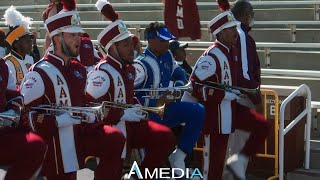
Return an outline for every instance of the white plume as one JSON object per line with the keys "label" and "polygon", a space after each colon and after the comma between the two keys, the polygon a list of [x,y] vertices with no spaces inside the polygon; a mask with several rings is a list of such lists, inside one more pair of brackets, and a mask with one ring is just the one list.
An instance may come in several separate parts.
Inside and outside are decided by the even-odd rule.
{"label": "white plume", "polygon": [[110,4],[108,0],[98,0],[95,5],[99,11],[101,11],[103,7],[107,4]]}
{"label": "white plume", "polygon": [[14,6],[12,6],[6,10],[4,16],[3,16],[5,20],[5,24],[10,26],[13,27],[18,26],[22,26],[28,30],[30,29],[30,25],[32,24],[31,18],[29,17],[27,17],[23,16],[19,11],[18,12]]}

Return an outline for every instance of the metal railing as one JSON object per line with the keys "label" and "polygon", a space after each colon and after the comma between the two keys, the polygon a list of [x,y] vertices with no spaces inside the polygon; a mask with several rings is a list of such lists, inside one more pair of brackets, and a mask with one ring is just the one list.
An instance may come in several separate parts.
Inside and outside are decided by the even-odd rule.
{"label": "metal railing", "polygon": [[[305,169],[309,169],[310,155],[310,141],[311,119],[311,92],[308,86],[304,84],[303,84],[287,97],[282,103],[280,109],[280,117],[279,138],[279,180],[283,180],[284,178],[284,136],[302,119],[306,114],[307,116],[306,128],[305,151],[305,164],[304,162]],[[306,106],[305,110],[300,113],[287,127],[284,127],[284,120],[285,110],[288,104],[292,99],[296,97],[297,96],[304,96],[306,99]]]}

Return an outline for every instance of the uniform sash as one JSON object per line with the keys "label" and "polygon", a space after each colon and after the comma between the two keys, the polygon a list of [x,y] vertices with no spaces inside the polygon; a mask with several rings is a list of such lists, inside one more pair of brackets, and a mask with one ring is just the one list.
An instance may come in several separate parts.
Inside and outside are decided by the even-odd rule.
{"label": "uniform sash", "polygon": [[[58,128],[61,152],[63,162],[64,170],[65,173],[73,172],[78,170],[79,166],[78,162],[74,136],[73,126],[64,126],[66,127],[62,127]],[[52,82],[54,87],[56,102],[58,105],[71,106],[71,101],[69,89],[66,81],[64,77],[61,73],[59,69],[54,66],[54,65],[47,61],[41,61],[37,66],[37,68],[39,68],[43,70],[48,76]],[[64,90],[64,96],[61,95],[62,89]]]}
{"label": "uniform sash", "polygon": [[[124,81],[120,73],[114,68],[109,64],[105,63],[100,66],[100,69],[107,71],[111,76],[112,81],[113,79],[114,89],[114,102],[126,103],[126,91]],[[112,127],[115,127],[121,131],[125,137],[127,137],[126,126],[126,125],[125,121],[118,121],[120,122]],[[125,159],[126,155],[127,147],[126,149],[127,144],[125,144],[121,157]]]}
{"label": "uniform sash", "polygon": [[12,65],[13,63],[15,69],[16,75],[17,84],[19,84],[20,85],[23,80],[24,76],[23,70],[20,63],[19,62],[19,61],[12,56],[10,55],[9,55],[5,57],[5,59],[11,62],[12,62]]}
{"label": "uniform sash", "polygon": [[[232,112],[231,101],[227,100],[222,100],[220,105],[221,116],[221,120],[220,124],[221,128],[221,133],[224,134],[230,134],[232,129]],[[221,82],[219,83],[225,84],[232,85],[232,80],[229,62],[228,63],[228,58],[225,56],[221,50],[217,48],[213,48],[210,52],[211,53],[213,53],[217,58],[220,65],[221,73]]]}

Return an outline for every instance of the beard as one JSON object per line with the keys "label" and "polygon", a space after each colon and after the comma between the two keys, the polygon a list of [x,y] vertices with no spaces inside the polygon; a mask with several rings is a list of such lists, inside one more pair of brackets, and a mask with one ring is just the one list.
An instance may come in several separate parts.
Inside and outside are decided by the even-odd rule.
{"label": "beard", "polygon": [[63,47],[63,52],[66,54],[71,56],[72,57],[77,57],[79,54],[79,49],[78,49],[74,51],[72,51],[72,48],[67,44],[65,44],[66,49],[64,48]]}

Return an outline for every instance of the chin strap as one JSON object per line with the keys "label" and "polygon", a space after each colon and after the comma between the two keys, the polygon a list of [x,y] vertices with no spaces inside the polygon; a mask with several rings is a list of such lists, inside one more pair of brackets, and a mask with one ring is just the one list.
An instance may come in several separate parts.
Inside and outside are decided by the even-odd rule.
{"label": "chin strap", "polygon": [[59,37],[62,45],[62,49],[65,54],[70,57],[71,57],[71,56],[66,46],[64,39],[61,32],[60,34],[59,32]]}
{"label": "chin strap", "polygon": [[112,47],[115,53],[117,61],[118,60],[123,64],[129,64],[125,62],[124,62],[120,56],[118,49],[114,43],[111,47],[111,49]]}

